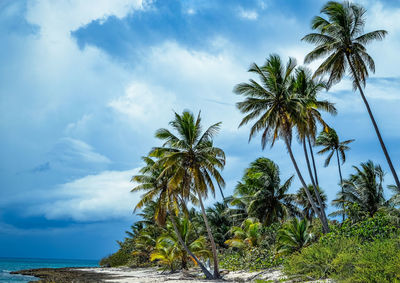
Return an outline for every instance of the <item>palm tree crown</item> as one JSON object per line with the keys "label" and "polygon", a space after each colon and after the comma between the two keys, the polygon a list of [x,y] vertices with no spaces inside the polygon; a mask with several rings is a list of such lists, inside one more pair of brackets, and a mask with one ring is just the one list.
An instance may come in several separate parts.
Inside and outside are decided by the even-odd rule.
{"label": "palm tree crown", "polygon": [[233,204],[238,203],[237,199],[242,199],[246,204],[246,211],[248,216],[255,217],[265,225],[268,225],[278,220],[282,220],[286,217],[295,213],[292,196],[288,192],[294,176],[291,177],[282,184],[280,183],[279,168],[274,162],[266,158],[259,158],[250,164],[250,167],[246,170],[241,182],[239,182],[235,189]]}
{"label": "palm tree crown", "polygon": [[296,66],[296,61],[291,57],[285,67],[283,63],[278,55],[273,54],[269,56],[266,62],[263,66],[259,66],[255,63],[250,67],[249,72],[257,74],[261,80],[261,84],[251,79],[249,83],[242,83],[237,85],[233,91],[237,94],[245,96],[245,100],[237,103],[237,107],[242,113],[247,115],[242,120],[239,126],[240,127],[255,119],[257,120],[250,129],[249,140],[258,132],[262,130],[262,147],[265,148],[267,141],[271,141],[272,146],[278,137],[286,137],[291,142],[293,124],[299,117],[301,106],[301,101],[293,91],[294,87],[294,79],[292,74]]}
{"label": "palm tree crown", "polygon": [[341,160],[342,164],[346,161],[346,157],[345,152],[351,148],[347,145],[354,141],[354,139],[347,140],[341,142],[335,130],[329,127],[328,131],[322,131],[319,135],[316,140],[316,146],[323,146],[323,150],[322,148],[317,154],[323,154],[329,152],[329,154],[326,159],[324,166],[327,167],[330,163],[332,157],[336,151],[338,151],[340,160]]}
{"label": "palm tree crown", "polygon": [[[350,75],[364,85],[370,71],[375,72],[375,64],[373,59],[366,51],[365,45],[375,40],[382,40],[387,33],[385,30],[380,30],[364,33],[364,28],[365,22],[364,15],[366,11],[363,7],[346,1],[342,3],[330,1],[320,10],[327,17],[316,16],[312,21],[312,28],[318,32],[308,34],[302,39],[310,43],[318,46],[304,58],[306,63],[328,56],[318,68],[314,74],[318,76],[328,74],[328,86],[340,81],[348,69]],[[355,73],[351,70],[351,66],[354,67]]]}
{"label": "palm tree crown", "polygon": [[344,192],[338,194],[338,199],[333,201],[333,204],[340,203],[342,198],[349,204],[357,203],[363,212],[364,212],[371,216],[381,207],[387,205],[383,193],[383,184],[384,173],[382,169],[379,165],[375,165],[371,160],[365,163],[361,163],[361,168],[354,166],[352,167],[356,170],[356,174],[351,174],[349,178],[343,181],[343,186]]}

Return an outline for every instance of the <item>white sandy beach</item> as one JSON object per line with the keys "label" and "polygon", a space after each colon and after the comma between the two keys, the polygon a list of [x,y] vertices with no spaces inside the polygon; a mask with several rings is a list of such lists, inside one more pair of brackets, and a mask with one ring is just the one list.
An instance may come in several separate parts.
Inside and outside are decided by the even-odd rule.
{"label": "white sandy beach", "polygon": [[109,280],[105,280],[105,282],[126,283],[151,283],[155,282],[186,283],[202,282],[206,283],[215,282],[251,282],[260,279],[273,282],[284,278],[280,270],[275,269],[271,269],[260,272],[254,272],[234,271],[228,272],[223,275],[223,280],[201,280],[201,272],[194,271],[182,273],[183,272],[178,272],[171,274],[168,272],[163,272],[154,268],[139,268],[135,269],[127,268],[87,268],[79,270],[85,271],[102,273],[113,276],[114,278]]}

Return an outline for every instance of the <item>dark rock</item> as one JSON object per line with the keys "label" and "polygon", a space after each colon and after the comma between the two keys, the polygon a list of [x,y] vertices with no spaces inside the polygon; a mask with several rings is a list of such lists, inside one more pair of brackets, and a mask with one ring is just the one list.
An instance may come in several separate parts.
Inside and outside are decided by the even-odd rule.
{"label": "dark rock", "polygon": [[106,274],[88,271],[78,270],[79,269],[86,268],[84,267],[80,268],[46,268],[34,269],[22,270],[11,272],[13,274],[30,275],[41,279],[38,281],[32,281],[32,283],[48,283],[52,282],[63,283],[92,283],[105,282],[102,280],[108,279],[112,279],[112,277]]}

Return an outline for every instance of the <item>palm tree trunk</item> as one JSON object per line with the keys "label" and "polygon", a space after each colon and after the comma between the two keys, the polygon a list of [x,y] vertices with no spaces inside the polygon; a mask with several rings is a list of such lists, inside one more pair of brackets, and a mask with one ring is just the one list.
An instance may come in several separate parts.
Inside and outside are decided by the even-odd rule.
{"label": "palm tree trunk", "polygon": [[225,200],[225,196],[224,195],[221,187],[218,181],[217,184],[219,188],[223,201],[224,204],[227,208],[227,204]]}
{"label": "palm tree trunk", "polygon": [[[342,201],[343,211],[344,209],[344,197],[343,180],[341,170],[340,162],[339,158],[338,149],[336,149],[336,154],[338,166],[339,174],[340,178],[340,182],[342,194]],[[345,214],[343,212],[342,218],[342,222],[344,222],[345,218]]]}
{"label": "palm tree trunk", "polygon": [[183,252],[181,261],[182,269],[186,270],[188,269],[187,264],[187,256],[185,252],[184,254]]}
{"label": "palm tree trunk", "polygon": [[197,191],[202,213],[209,239],[210,239],[213,256],[214,268],[214,279],[216,279],[220,278],[219,269],[218,257],[217,254],[215,242],[210,228],[206,214],[206,212],[202,201],[202,197],[199,191]]}
{"label": "palm tree trunk", "polygon": [[313,151],[310,138],[307,134],[307,137],[310,153],[312,160],[313,167],[315,180],[317,187],[319,187],[319,185],[317,173],[315,162]]}
{"label": "palm tree trunk", "polygon": [[366,107],[371,120],[383,151],[389,166],[397,187],[400,187],[400,182],[389,155],[386,148],[385,144],[382,138],[378,127],[371,110],[368,102],[365,96],[361,86],[359,80],[352,63],[348,54],[346,52],[346,57],[350,67],[357,86],[359,90],[361,96]]}
{"label": "palm tree trunk", "polygon": [[287,137],[285,137],[285,143],[292,162],[294,166],[296,172],[299,178],[308,198],[313,209],[315,214],[316,214],[321,221],[322,225],[323,225],[323,229],[325,233],[329,230],[328,225],[323,218],[320,212],[316,206],[314,200],[313,200],[311,195],[303,178],[293,154],[289,141]]}
{"label": "palm tree trunk", "polygon": [[[314,179],[307,151],[305,138],[303,138],[303,142],[302,143],[308,170],[313,188],[315,195],[317,199],[318,204],[320,209],[321,215],[325,222],[327,223],[327,218],[325,212],[324,204],[323,204],[317,187]],[[329,227],[328,225],[328,230],[325,232],[329,233]]]}
{"label": "palm tree trunk", "polygon": [[179,231],[177,227],[175,219],[173,213],[170,212],[170,215],[171,221],[173,225],[174,230],[178,238],[178,240],[188,254],[194,259],[201,269],[202,271],[205,275],[207,279],[213,279],[213,276],[202,263],[190,250],[187,246],[183,240]]}

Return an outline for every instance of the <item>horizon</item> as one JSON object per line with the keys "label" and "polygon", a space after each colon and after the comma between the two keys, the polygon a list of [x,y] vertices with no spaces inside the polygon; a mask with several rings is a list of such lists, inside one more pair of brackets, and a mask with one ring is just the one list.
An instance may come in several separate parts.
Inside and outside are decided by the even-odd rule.
{"label": "horizon", "polygon": [[[234,105],[242,98],[232,92],[234,86],[254,77],[246,71],[251,63],[263,64],[270,54],[279,54],[285,63],[290,55],[301,65],[306,54],[315,47],[299,40],[309,32],[312,17],[318,14],[325,0],[307,0],[302,3],[273,0],[229,1],[178,1],[102,0],[94,7],[87,2],[38,0],[34,2],[6,0],[0,4],[0,31],[1,45],[0,90],[1,167],[0,214],[0,258],[80,260],[100,259],[118,250],[116,240],[123,240],[125,233],[138,218],[133,209],[141,194],[129,192],[135,185],[129,181],[144,163],[139,158],[161,143],[153,136],[158,128],[167,128],[174,111],[180,113],[185,109],[201,114],[204,127],[222,121],[221,132],[215,137],[215,145],[223,149],[228,157],[222,174],[226,181],[225,196],[231,195],[246,167],[258,157],[268,157],[279,165],[282,181],[295,173],[282,141],[262,151],[259,134],[248,143],[249,126],[237,129],[242,116]],[[361,0],[352,2],[361,3],[367,10],[366,31],[385,29],[390,33],[382,42],[375,42],[367,47],[376,64],[376,74],[370,74],[365,91],[397,172],[400,172],[400,133],[398,125],[400,102],[400,58],[397,54],[400,43],[400,2],[388,0]],[[319,96],[335,103],[338,113],[335,117],[323,114],[324,119],[337,131],[341,140],[355,139],[342,169],[344,179],[354,172],[353,167],[369,160],[381,165],[385,172],[384,188],[394,182],[360,96],[352,88],[351,81],[347,78]],[[329,205],[339,190],[336,164],[322,167],[326,156],[316,155],[321,186],[328,196]],[[293,147],[301,170],[306,173],[300,147],[294,137]],[[206,201],[207,207],[222,198],[217,190],[215,199],[210,196]],[[289,192],[295,192],[301,185],[296,176]],[[306,65],[313,69],[319,64]]]}

